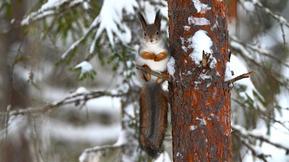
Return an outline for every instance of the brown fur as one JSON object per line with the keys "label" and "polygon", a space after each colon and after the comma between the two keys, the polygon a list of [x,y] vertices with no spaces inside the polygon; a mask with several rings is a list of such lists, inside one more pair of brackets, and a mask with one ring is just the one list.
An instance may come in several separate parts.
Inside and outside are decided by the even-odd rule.
{"label": "brown fur", "polygon": [[157,41],[161,39],[161,29],[160,31],[161,23],[161,19],[160,12],[159,10],[156,14],[155,19],[153,24],[148,24],[145,19],[141,13],[138,13],[138,16],[142,26],[144,34],[144,38],[146,42],[150,42]]}
{"label": "brown fur", "polygon": [[140,99],[140,137],[139,139],[142,150],[143,148],[151,157],[157,157],[161,151],[161,147],[164,137],[167,125],[167,121],[168,103],[165,93],[161,88],[161,84],[152,83],[154,84],[148,84],[144,86],[141,92]]}

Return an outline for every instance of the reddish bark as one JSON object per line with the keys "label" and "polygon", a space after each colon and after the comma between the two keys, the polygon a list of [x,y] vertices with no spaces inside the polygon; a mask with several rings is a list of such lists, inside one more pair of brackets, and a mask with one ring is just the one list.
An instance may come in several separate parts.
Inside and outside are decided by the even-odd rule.
{"label": "reddish bark", "polygon": [[228,9],[228,19],[231,20],[236,19],[237,15],[237,5],[238,1],[236,0],[227,0],[226,3],[226,5]]}
{"label": "reddish bark", "polygon": [[[205,12],[201,12],[197,13],[192,0],[168,0],[169,16],[169,37],[170,48],[172,55],[175,59],[175,71],[173,79],[169,86],[172,111],[173,143],[173,156],[174,162],[206,162],[204,161],[221,162],[231,162],[231,139],[230,110],[230,93],[224,84],[224,80],[225,66],[229,56],[228,49],[228,37],[226,17],[226,8],[222,0],[200,0],[203,4],[207,4],[211,9]],[[205,30],[213,42],[212,51],[212,56],[217,59],[216,68],[211,69],[206,66],[197,66],[189,55],[194,50],[189,48],[186,52],[182,48],[181,37],[185,39],[193,36],[198,30]],[[190,28],[185,30],[183,26],[188,26],[188,16],[201,17],[205,18],[210,21],[210,25],[190,25]],[[199,77],[203,70],[207,70],[212,79],[204,80],[200,80]],[[200,85],[195,83],[196,79],[200,81]]]}

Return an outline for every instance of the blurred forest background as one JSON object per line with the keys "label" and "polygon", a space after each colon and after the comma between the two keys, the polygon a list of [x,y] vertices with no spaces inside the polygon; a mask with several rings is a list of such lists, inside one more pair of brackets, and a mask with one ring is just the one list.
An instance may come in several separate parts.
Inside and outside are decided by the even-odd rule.
{"label": "blurred forest background", "polygon": [[[143,161],[148,157],[139,149],[137,140],[138,102],[139,85],[135,77],[134,58],[139,48],[141,34],[141,29],[136,16],[137,11],[143,11],[150,22],[153,21],[156,10],[160,9],[163,16],[162,27],[166,41],[168,34],[167,23],[168,19],[167,1],[163,0],[47,0],[0,0],[0,140],[0,162],[54,162],[127,161]],[[235,83],[232,93],[233,153],[235,161],[261,161],[284,162],[289,161],[289,55],[288,51],[289,19],[289,7],[288,0],[227,0],[231,17],[229,21],[230,42],[232,55],[231,60],[232,69],[236,76],[249,71],[255,72],[251,79],[245,79]],[[171,140],[169,128],[166,138],[165,151],[156,161],[170,161]]]}

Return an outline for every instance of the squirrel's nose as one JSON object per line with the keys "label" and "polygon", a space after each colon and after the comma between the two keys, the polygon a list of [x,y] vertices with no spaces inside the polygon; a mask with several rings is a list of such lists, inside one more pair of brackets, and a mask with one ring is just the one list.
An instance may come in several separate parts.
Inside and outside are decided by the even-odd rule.
{"label": "squirrel's nose", "polygon": [[153,39],[149,40],[152,42],[153,42]]}

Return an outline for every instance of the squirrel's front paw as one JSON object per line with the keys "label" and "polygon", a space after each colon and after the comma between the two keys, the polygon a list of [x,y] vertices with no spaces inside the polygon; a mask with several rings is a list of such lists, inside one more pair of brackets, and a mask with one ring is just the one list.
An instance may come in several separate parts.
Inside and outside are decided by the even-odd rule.
{"label": "squirrel's front paw", "polygon": [[146,71],[150,71],[152,70],[148,67],[150,66],[144,65],[143,66],[145,69],[145,71],[143,71],[143,78],[146,82],[147,81],[151,80],[151,74],[148,72]]}
{"label": "squirrel's front paw", "polygon": [[159,54],[155,56],[154,61],[160,61],[168,57],[168,56],[167,52],[160,52]]}
{"label": "squirrel's front paw", "polygon": [[165,71],[166,72],[161,72],[161,75],[157,77],[156,83],[157,82],[159,84],[168,79],[169,78],[169,74]]}
{"label": "squirrel's front paw", "polygon": [[143,51],[140,53],[140,55],[143,59],[150,60],[154,60],[155,58],[155,54],[151,52]]}

